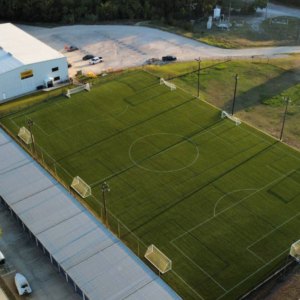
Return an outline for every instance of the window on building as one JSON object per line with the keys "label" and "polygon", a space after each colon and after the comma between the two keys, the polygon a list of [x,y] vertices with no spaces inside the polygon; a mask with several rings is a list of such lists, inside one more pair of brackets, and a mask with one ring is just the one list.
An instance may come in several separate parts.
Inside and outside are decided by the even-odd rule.
{"label": "window on building", "polygon": [[60,69],[57,67],[53,68],[52,67],[52,72],[58,71]]}
{"label": "window on building", "polygon": [[56,81],[60,80],[60,76],[56,76],[58,77],[54,77],[54,81]]}

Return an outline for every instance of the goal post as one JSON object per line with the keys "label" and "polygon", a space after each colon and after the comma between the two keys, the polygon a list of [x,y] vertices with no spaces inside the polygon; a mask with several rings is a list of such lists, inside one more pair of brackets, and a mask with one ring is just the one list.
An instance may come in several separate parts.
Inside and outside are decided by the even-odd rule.
{"label": "goal post", "polygon": [[166,256],[156,247],[153,244],[148,247],[146,252],[145,254],[145,258],[153,265],[159,270],[159,272],[163,274],[172,269],[172,261]]}
{"label": "goal post", "polygon": [[87,184],[78,176],[75,176],[73,180],[71,186],[82,198],[85,198],[91,195],[91,187]]}
{"label": "goal post", "polygon": [[162,78],[160,78],[160,83],[161,85],[164,84],[171,88],[171,92],[172,91],[176,89],[176,86],[174,84],[170,83],[167,81],[166,81]]}
{"label": "goal post", "polygon": [[88,83],[85,84],[72,89],[68,89],[66,96],[69,98],[71,97],[71,93],[72,94],[79,92],[83,90],[90,91],[90,84]]}
{"label": "goal post", "polygon": [[290,249],[290,253],[289,253],[292,257],[296,259],[297,262],[300,262],[300,240],[299,240],[293,244],[292,245]]}
{"label": "goal post", "polygon": [[21,127],[19,131],[18,135],[23,141],[24,142],[27,144],[31,144],[32,142],[32,138],[30,133],[29,130],[28,131],[25,127]]}
{"label": "goal post", "polygon": [[225,118],[226,117],[235,122],[237,124],[235,125],[239,125],[241,124],[241,120],[240,119],[233,116],[225,111],[222,111],[221,116],[221,118]]}

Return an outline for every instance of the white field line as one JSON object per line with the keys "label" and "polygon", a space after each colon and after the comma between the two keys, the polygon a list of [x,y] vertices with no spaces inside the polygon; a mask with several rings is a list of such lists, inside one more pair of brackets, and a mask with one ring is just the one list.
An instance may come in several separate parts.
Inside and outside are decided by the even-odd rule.
{"label": "white field line", "polygon": [[[167,133],[154,133],[152,134],[143,136],[134,141],[129,148],[129,154],[128,152],[130,160],[134,163],[133,167],[135,165],[145,170],[155,172],[176,172],[184,169],[189,167],[195,163],[199,156],[199,149],[197,145],[190,139],[180,135]],[[137,163],[132,159],[131,154],[131,149],[133,145],[137,142],[142,139],[154,135],[172,135],[180,137],[183,141],[167,149],[152,156],[151,159],[165,152],[177,147],[178,146],[180,146],[185,143],[189,141],[194,145],[197,150],[197,153],[195,159],[189,164],[181,168],[175,170],[165,171],[159,171],[150,169],[143,167],[138,163]]]}
{"label": "white field line", "polygon": [[173,244],[171,240],[171,244],[179,251],[190,261],[205,274],[220,287],[226,292],[228,291],[212,277],[203,269],[191,259],[180,249],[174,244]]}
{"label": "white field line", "polygon": [[267,236],[275,231],[290,221],[299,215],[300,215],[300,212],[298,213],[283,223],[268,233],[253,243],[247,247],[247,251],[248,249],[249,248],[250,248],[255,244],[266,237]]}
{"label": "white field line", "polygon": [[171,272],[173,272],[183,283],[184,281],[184,285],[185,283],[187,287],[188,286],[197,296],[203,300],[205,299],[198,293],[187,283],[186,282],[186,281],[181,278],[174,270],[171,270]]}
{"label": "white field line", "polygon": [[[89,185],[92,187],[92,186],[97,184],[108,180],[112,177],[116,176],[121,173],[132,167],[133,167],[137,164],[133,164],[121,170],[120,171],[110,175],[95,182]],[[204,130],[206,131],[199,134],[192,138],[190,139],[192,140],[196,137],[198,137],[207,133],[211,133],[209,132],[215,128],[215,127],[210,130]],[[225,124],[218,126],[219,127],[225,126],[223,125]],[[169,150],[168,148],[166,151]],[[162,153],[161,151],[160,155]],[[197,147],[199,150],[198,146]],[[172,172],[174,171],[169,171]],[[217,135],[216,137],[218,137]]]}
{"label": "white field line", "polygon": [[270,183],[259,189],[258,189],[253,193],[235,203],[224,210],[218,213],[210,218],[199,224],[191,229],[180,235],[171,241],[171,243],[176,240],[187,234],[191,232],[197,228],[210,221],[218,216],[223,213],[247,199],[253,195],[260,192],[261,191],[271,185],[285,177],[287,177],[291,172],[288,173],[276,179]]}
{"label": "white field line", "polygon": [[[121,116],[126,113],[129,107],[129,105],[127,105],[124,111],[118,115],[114,117],[109,118],[101,120],[93,120],[100,116],[102,116],[102,115],[98,115],[98,116],[88,120],[85,122],[101,122],[115,119]],[[108,112],[104,114],[103,115],[107,115],[112,113],[112,112],[120,110],[121,109],[116,109],[118,110],[115,110]]]}
{"label": "white field line", "polygon": [[234,289],[241,284],[247,280],[255,274],[264,268],[278,258],[282,255],[287,251],[290,250],[290,246],[289,248],[285,250],[280,254],[267,263],[263,266],[257,270],[240,282],[232,288],[227,291],[227,292],[220,296],[217,300],[221,299],[223,297]]}
{"label": "white field line", "polygon": [[267,264],[267,262],[265,261],[254,252],[247,248],[246,248],[248,251],[260,260],[265,264]]}
{"label": "white field line", "polygon": [[214,211],[213,215],[215,218],[216,214],[216,209],[218,204],[222,199],[231,194],[241,191],[251,191],[251,190],[255,191],[258,189],[242,189],[238,190],[235,190],[228,193],[227,193],[220,198],[216,203],[214,207]]}

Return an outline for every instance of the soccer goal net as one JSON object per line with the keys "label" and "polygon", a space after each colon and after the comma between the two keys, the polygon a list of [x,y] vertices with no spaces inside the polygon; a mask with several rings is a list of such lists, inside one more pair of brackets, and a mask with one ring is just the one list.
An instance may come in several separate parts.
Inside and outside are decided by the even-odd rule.
{"label": "soccer goal net", "polygon": [[32,142],[31,134],[30,133],[25,127],[21,127],[19,131],[18,136],[27,144],[31,144]]}
{"label": "soccer goal net", "polygon": [[166,257],[160,250],[153,245],[150,245],[147,249],[145,256],[146,259],[152,264],[163,274],[172,269],[172,264],[171,260]]}
{"label": "soccer goal net", "polygon": [[299,240],[293,244],[292,245],[290,251],[290,255],[295,258],[297,262],[300,262],[300,240]]}
{"label": "soccer goal net", "polygon": [[222,111],[221,118],[225,118],[226,117],[235,122],[237,124],[235,125],[240,125],[241,123],[240,119],[233,116],[225,111]]}
{"label": "soccer goal net", "polygon": [[71,186],[82,198],[85,198],[91,195],[91,187],[84,182],[79,176],[78,176],[73,179]]}
{"label": "soccer goal net", "polygon": [[164,84],[171,88],[171,91],[176,89],[176,86],[173,84],[166,81],[162,78],[160,78],[160,83],[161,85]]}
{"label": "soccer goal net", "polygon": [[84,90],[90,91],[90,87],[89,83],[85,83],[87,84],[71,89],[68,89],[66,96],[69,98],[72,96],[70,95],[81,91]]}

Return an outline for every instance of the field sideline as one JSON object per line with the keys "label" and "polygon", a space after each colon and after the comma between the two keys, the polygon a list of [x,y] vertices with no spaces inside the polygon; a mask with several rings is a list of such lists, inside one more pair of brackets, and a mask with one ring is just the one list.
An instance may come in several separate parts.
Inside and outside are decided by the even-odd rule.
{"label": "field sideline", "polygon": [[[239,126],[227,119],[221,119],[221,111],[179,89],[172,91],[165,85],[160,85],[158,78],[144,71],[140,71],[93,87],[89,93],[85,91],[71,95],[70,99],[63,97],[8,116],[0,120],[16,136],[19,128],[27,125],[28,117],[34,121],[33,131],[38,148],[38,155],[49,166],[55,170],[60,178],[70,185],[73,177],[79,176],[91,186],[93,195],[85,199],[86,203],[101,216],[100,207],[102,200],[101,184],[105,181],[111,186],[111,192],[106,195],[110,214],[109,223],[113,232],[120,230],[112,215],[116,217],[132,231],[142,241],[138,246],[140,258],[146,250],[145,245],[154,244],[172,260],[173,270],[161,276],[184,299],[214,300],[219,299],[236,299],[258,283],[266,276],[284,263],[290,247],[299,237],[296,229],[300,224],[300,153],[243,123]],[[128,238],[127,243],[132,249],[136,249],[136,240]],[[119,234],[125,239],[129,233],[124,231]]]}

